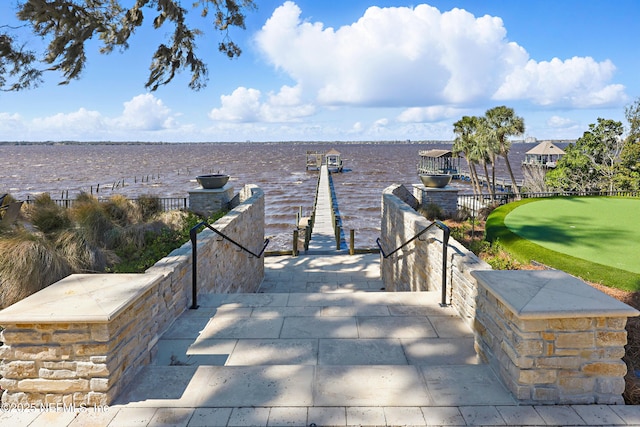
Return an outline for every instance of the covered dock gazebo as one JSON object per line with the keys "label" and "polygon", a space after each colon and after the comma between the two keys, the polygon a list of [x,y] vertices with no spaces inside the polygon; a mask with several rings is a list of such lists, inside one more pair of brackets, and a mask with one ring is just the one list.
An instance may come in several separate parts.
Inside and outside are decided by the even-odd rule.
{"label": "covered dock gazebo", "polygon": [[423,150],[419,151],[420,159],[418,165],[418,174],[444,174],[457,175],[459,172],[459,167],[460,157],[454,157],[452,151],[443,149],[433,149],[431,150]]}

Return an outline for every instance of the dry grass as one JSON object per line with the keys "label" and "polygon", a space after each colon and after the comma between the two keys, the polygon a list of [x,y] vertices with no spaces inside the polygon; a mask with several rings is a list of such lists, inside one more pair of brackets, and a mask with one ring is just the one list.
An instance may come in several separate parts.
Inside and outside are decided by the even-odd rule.
{"label": "dry grass", "polygon": [[107,201],[101,204],[105,212],[111,219],[114,223],[120,226],[125,227],[132,224],[140,223],[142,220],[142,215],[141,210],[138,205],[132,202],[123,195],[114,195]]}
{"label": "dry grass", "polygon": [[89,243],[77,229],[61,231],[56,237],[54,242],[54,246],[58,254],[64,258],[70,266],[73,272],[104,272],[110,260],[113,263],[113,256],[108,252]]}
{"label": "dry grass", "polygon": [[96,198],[89,195],[83,194],[78,197],[76,202],[70,210],[70,216],[76,222],[80,229],[84,239],[94,245],[102,247],[106,247],[109,233],[115,226],[115,225],[101,204]]}
{"label": "dry grass", "polygon": [[44,233],[52,233],[69,227],[71,223],[67,210],[59,206],[50,198],[49,194],[45,193],[37,196],[32,204],[28,205],[26,211],[27,217],[35,227]]}
{"label": "dry grass", "polygon": [[0,308],[6,307],[28,296],[65,277],[71,273],[71,267],[64,257],[59,254],[44,238],[22,231],[18,231],[4,236],[0,241]]}

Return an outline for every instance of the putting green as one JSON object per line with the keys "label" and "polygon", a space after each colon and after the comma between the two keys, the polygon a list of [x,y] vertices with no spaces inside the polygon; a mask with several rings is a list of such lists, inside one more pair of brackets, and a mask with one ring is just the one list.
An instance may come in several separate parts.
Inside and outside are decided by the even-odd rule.
{"label": "putting green", "polygon": [[566,197],[564,198],[542,199],[516,207],[505,217],[504,224],[515,234],[545,248],[585,260],[640,274],[640,199],[601,197]]}

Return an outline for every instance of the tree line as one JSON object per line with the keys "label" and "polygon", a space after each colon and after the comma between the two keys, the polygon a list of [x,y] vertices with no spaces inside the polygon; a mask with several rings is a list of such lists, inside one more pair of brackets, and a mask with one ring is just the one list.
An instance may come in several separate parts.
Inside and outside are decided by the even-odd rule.
{"label": "tree line", "polygon": [[[541,178],[543,191],[558,192],[640,191],[640,97],[624,109],[629,128],[626,134],[623,123],[615,120],[598,118],[597,123],[589,125],[589,129],[574,143],[568,145],[564,150],[566,154],[559,159],[555,168],[549,171]],[[504,106],[499,106],[486,111],[484,116],[464,116],[453,124],[455,138],[452,149],[453,155],[464,156],[468,166],[472,188],[476,196],[484,193],[479,174],[483,173],[486,180],[490,197],[494,200],[496,193],[495,167],[498,156],[503,158],[512,184],[512,192],[520,197],[520,190],[516,182],[508,156],[511,146],[509,137],[523,135],[525,128],[524,119],[516,115],[514,109]]]}

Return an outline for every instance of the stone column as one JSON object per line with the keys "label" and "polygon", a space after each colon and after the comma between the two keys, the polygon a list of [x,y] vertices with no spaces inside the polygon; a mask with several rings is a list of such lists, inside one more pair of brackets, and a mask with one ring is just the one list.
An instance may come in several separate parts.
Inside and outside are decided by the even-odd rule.
{"label": "stone column", "polygon": [[228,183],[221,188],[217,189],[208,189],[198,188],[189,191],[189,209],[194,212],[203,216],[208,217],[222,210],[229,209],[229,204],[234,195],[234,190],[232,185]]}
{"label": "stone column", "polygon": [[621,359],[625,353],[626,336],[625,325],[628,317],[636,317],[639,311],[601,292],[569,274],[556,270],[546,271],[476,271],[471,273],[478,281],[477,309],[475,323],[476,347],[482,357],[490,363],[506,385],[522,403],[541,404],[623,404],[624,378],[627,368]]}
{"label": "stone column", "polygon": [[443,188],[426,187],[422,184],[413,184],[414,196],[418,201],[420,207],[424,208],[431,203],[438,205],[446,216],[451,216],[456,213],[458,206],[458,195],[459,189],[448,185]]}

